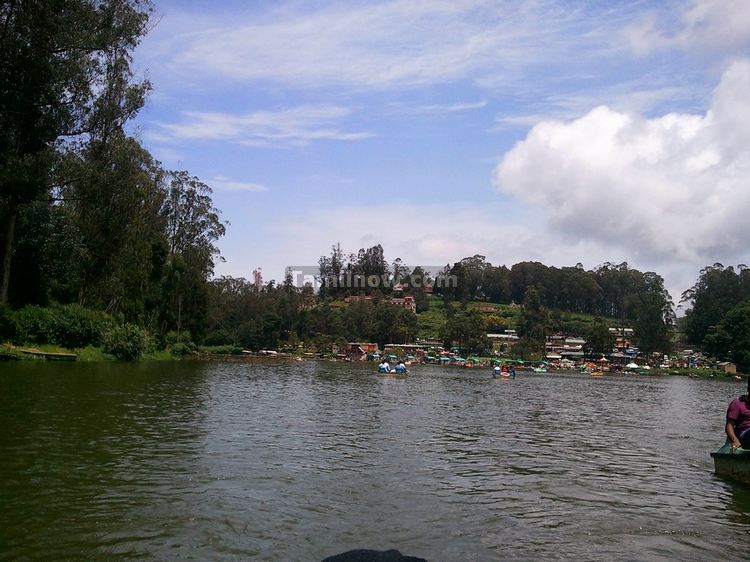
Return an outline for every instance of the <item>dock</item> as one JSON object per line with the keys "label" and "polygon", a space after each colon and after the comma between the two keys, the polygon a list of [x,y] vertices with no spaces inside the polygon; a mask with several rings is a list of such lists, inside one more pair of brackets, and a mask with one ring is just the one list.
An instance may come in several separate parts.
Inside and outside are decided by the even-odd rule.
{"label": "dock", "polygon": [[21,349],[21,353],[34,356],[36,358],[52,361],[77,361],[77,355],[72,353],[46,352],[35,349]]}

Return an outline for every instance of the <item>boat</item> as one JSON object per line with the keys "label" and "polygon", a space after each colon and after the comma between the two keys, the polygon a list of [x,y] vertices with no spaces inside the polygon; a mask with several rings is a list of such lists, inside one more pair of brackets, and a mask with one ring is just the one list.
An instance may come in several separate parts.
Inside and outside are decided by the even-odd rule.
{"label": "boat", "polygon": [[591,377],[592,376],[603,376],[604,374],[605,373],[601,370],[594,370],[590,372]]}
{"label": "boat", "polygon": [[548,372],[547,368],[543,367],[535,367],[533,370],[533,372],[538,373],[546,373]]}
{"label": "boat", "polygon": [[710,454],[714,461],[716,475],[725,477],[748,484],[750,484],[750,450],[739,448],[732,452],[731,444],[727,441],[721,448]]}
{"label": "boat", "polygon": [[400,373],[390,372],[388,373],[377,373],[377,376],[383,378],[388,378],[405,379],[408,377],[408,373]]}

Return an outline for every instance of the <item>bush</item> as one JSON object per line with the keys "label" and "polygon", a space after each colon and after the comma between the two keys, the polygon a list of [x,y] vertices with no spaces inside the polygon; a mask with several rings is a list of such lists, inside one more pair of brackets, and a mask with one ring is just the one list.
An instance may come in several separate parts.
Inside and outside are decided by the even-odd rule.
{"label": "bush", "polygon": [[16,320],[13,312],[8,306],[0,306],[0,342],[13,340],[16,335]]}
{"label": "bush", "polygon": [[98,346],[102,340],[102,334],[112,323],[112,319],[103,312],[88,309],[76,304],[49,307],[27,306],[15,313],[17,330],[16,339],[21,343],[45,343],[54,344],[69,348],[79,348],[91,345]]}
{"label": "bush", "polygon": [[113,355],[117,358],[123,360],[133,360],[138,358],[142,354],[146,347],[148,336],[140,327],[126,322],[125,324],[112,326],[105,331],[102,338],[102,348],[104,352]]}
{"label": "bush", "polygon": [[198,350],[202,353],[218,355],[242,355],[242,348],[238,346],[234,345],[207,345],[205,346],[201,346]]}
{"label": "bush", "polygon": [[57,332],[60,322],[54,309],[31,305],[23,308],[16,312],[16,324],[17,328],[16,339],[19,343],[57,343]]}
{"label": "bush", "polygon": [[223,329],[217,329],[210,332],[205,338],[204,343],[207,346],[214,346],[231,345],[235,343],[233,335],[227,330]]}
{"label": "bush", "polygon": [[165,347],[169,350],[172,355],[179,356],[183,356],[196,352],[197,347],[193,342],[189,331],[169,331],[164,336]]}
{"label": "bush", "polygon": [[59,307],[58,311],[60,322],[57,336],[59,345],[70,348],[84,347],[90,345],[97,346],[101,344],[103,334],[113,323],[112,319],[105,313],[85,308],[77,304],[70,304]]}

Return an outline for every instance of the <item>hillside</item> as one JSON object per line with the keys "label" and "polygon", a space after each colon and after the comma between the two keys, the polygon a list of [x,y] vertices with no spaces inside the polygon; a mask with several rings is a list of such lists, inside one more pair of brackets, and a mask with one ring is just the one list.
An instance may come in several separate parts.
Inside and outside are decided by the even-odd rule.
{"label": "hillside", "polygon": [[[481,316],[487,333],[501,333],[505,330],[516,330],[521,310],[520,306],[514,305],[491,303],[483,301],[474,301],[467,303],[467,308],[477,311]],[[424,340],[431,340],[440,339],[447,321],[446,303],[441,297],[430,296],[428,299],[429,309],[418,314],[418,338]],[[581,335],[586,332],[588,327],[594,320],[594,315],[555,310],[550,310],[550,317],[551,327],[554,332],[560,332],[567,335]],[[605,319],[606,324],[610,327],[616,327],[620,324],[614,319]]]}

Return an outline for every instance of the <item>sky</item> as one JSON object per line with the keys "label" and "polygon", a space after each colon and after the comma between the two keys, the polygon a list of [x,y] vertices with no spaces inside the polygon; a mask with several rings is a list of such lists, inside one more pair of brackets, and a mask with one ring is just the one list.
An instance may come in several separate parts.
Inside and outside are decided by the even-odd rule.
{"label": "sky", "polygon": [[347,253],[381,243],[389,260],[400,258],[408,265],[441,266],[478,253],[495,265],[532,260],[559,267],[581,263],[588,270],[610,261],[661,274],[676,304],[707,264],[750,264],[750,0],[637,1],[551,0],[234,1],[156,0],[153,27],[134,54],[136,74],[151,81],[154,90],[133,125],[135,134],[165,167],[189,171],[213,188],[213,201],[229,224],[219,246],[224,259],[214,273],[249,278],[260,267],[265,280],[282,279],[286,266],[312,266],[338,242]]}

